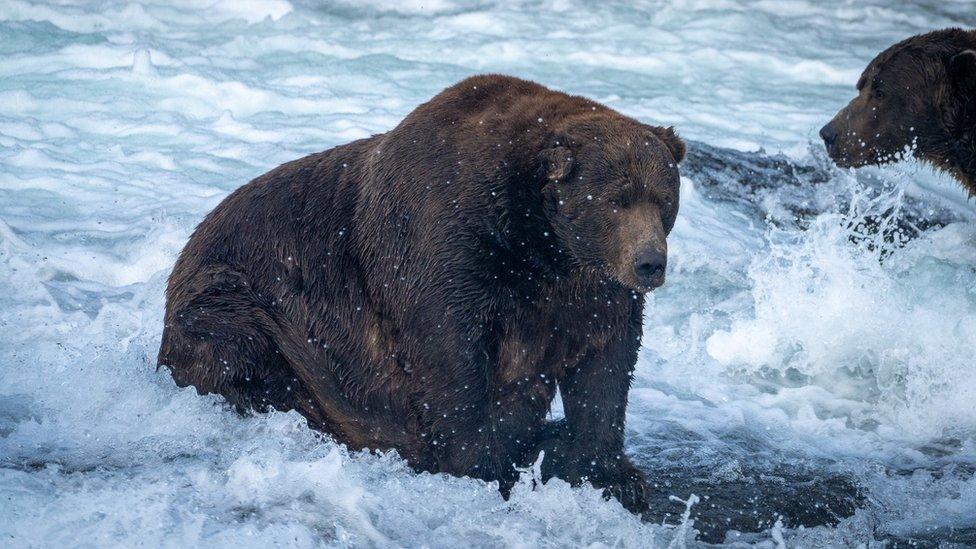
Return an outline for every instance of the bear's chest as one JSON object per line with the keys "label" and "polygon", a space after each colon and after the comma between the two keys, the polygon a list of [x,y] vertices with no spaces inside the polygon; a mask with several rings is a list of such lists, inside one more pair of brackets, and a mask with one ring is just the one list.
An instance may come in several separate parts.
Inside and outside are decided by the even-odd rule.
{"label": "bear's chest", "polygon": [[517,302],[512,313],[503,321],[498,340],[498,372],[501,383],[505,384],[535,379],[560,379],[566,370],[574,368],[588,354],[598,352],[626,331],[625,324],[631,321],[630,311],[634,304],[628,302],[629,296],[603,292],[580,293],[555,290],[544,293],[535,299]]}

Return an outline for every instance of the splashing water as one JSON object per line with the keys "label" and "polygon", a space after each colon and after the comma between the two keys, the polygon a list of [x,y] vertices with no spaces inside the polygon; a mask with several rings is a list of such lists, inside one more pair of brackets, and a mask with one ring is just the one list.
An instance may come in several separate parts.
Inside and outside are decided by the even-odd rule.
{"label": "splashing water", "polygon": [[[855,183],[847,212],[821,214],[802,233],[770,229],[768,252],[754,260],[749,268],[755,310],[734,319],[729,329],[715,332],[706,343],[707,352],[722,365],[753,375],[774,374],[804,378],[806,383],[829,387],[832,392],[860,396],[865,407],[851,420],[870,423],[921,438],[955,434],[956,427],[976,425],[976,381],[971,377],[971,349],[976,348],[976,325],[970,324],[976,280],[971,264],[954,264],[952,260],[976,258],[971,249],[976,233],[970,225],[957,224],[932,232],[907,244],[885,242],[899,210],[903,189],[873,197]],[[869,225],[873,234],[864,234]]]}

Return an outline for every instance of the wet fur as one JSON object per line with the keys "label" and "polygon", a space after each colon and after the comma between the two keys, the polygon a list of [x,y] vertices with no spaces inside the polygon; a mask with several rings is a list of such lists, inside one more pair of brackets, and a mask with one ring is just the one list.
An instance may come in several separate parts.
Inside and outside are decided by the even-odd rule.
{"label": "wet fur", "polygon": [[[625,234],[580,196],[603,193],[609,181],[574,182],[586,162],[600,162],[627,181],[648,183],[630,191],[662,242],[677,213],[677,164],[685,148],[672,130],[646,126],[591,101],[559,93],[520,79],[490,75],[464,80],[417,108],[396,129],[282,165],[233,192],[199,225],[180,256],[169,281],[160,365],[169,368],[178,385],[221,395],[240,410],[298,410],[313,425],[353,448],[394,449],[416,469],[500,481],[503,491],[516,479],[514,465],[531,461],[541,449],[548,450],[543,472],[578,483],[588,478],[636,512],[646,508],[647,484],[623,453],[625,406],[641,335],[644,296],[611,276],[621,251],[635,243],[618,241]],[[567,415],[565,422],[550,426],[544,421],[558,386]],[[569,219],[564,208],[573,208],[574,221],[554,227],[553,218]],[[566,233],[594,235],[599,242],[584,242]]]}
{"label": "wet fur", "polygon": [[[864,71],[857,85],[859,96],[840,112],[826,128],[841,136],[836,146],[827,148],[838,164],[854,166],[881,163],[892,159],[904,147],[916,142],[916,156],[951,174],[961,182],[971,195],[976,193],[976,32],[959,29],[946,29],[909,38],[892,46],[877,56]],[[873,97],[876,88],[883,89],[884,99]],[[894,101],[899,102],[897,107],[885,110]],[[845,139],[845,134],[857,137]]]}

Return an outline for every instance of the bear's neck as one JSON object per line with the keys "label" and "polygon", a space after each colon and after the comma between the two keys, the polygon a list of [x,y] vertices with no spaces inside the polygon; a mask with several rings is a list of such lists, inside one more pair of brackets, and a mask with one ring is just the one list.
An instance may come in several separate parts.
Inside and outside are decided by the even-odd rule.
{"label": "bear's neck", "polygon": [[[955,112],[947,118],[952,121],[948,129],[951,137],[950,148],[944,167],[962,183],[971,196],[976,196],[976,93],[971,92],[969,97],[964,98],[955,107]],[[976,31],[967,32],[969,49],[976,49]]]}
{"label": "bear's neck", "polygon": [[971,196],[976,196],[976,104],[964,107],[964,115],[965,123],[956,126],[949,152],[942,167],[951,173],[967,190]]}
{"label": "bear's neck", "polygon": [[971,196],[976,195],[976,125],[969,130],[966,141],[963,145],[963,150],[960,154],[957,177],[966,188]]}

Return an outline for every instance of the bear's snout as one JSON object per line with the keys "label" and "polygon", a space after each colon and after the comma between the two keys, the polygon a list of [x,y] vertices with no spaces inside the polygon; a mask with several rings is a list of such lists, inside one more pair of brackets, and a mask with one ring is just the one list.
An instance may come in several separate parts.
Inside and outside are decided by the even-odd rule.
{"label": "bear's snout", "polygon": [[835,164],[842,168],[857,167],[864,164],[865,153],[870,151],[865,148],[865,140],[856,138],[857,132],[853,131],[850,109],[845,107],[837,116],[821,128],[819,135],[823,141],[827,154]]}
{"label": "bear's snout", "polygon": [[612,274],[618,282],[640,293],[646,293],[664,284],[667,261],[667,235],[658,206],[649,202],[632,206],[622,213],[615,247],[618,253],[616,260],[612,262]]}
{"label": "bear's snout", "polygon": [[838,136],[838,132],[833,127],[832,123],[828,123],[821,128],[819,134],[825,145],[829,151],[835,144]]}
{"label": "bear's snout", "polygon": [[661,286],[664,282],[667,259],[666,252],[655,247],[646,247],[638,252],[635,256],[634,263],[634,273],[636,278],[643,287],[654,288]]}

